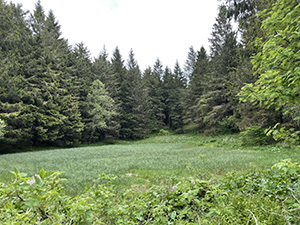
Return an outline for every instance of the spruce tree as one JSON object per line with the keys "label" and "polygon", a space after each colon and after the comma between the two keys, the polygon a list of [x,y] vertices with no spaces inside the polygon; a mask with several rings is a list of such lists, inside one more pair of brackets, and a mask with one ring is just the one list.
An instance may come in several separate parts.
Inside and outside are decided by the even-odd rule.
{"label": "spruce tree", "polygon": [[197,53],[194,49],[192,45],[189,49],[188,55],[186,60],[185,62],[184,69],[184,73],[187,80],[190,81],[192,74],[195,68],[195,66],[197,59]]}
{"label": "spruce tree", "polygon": [[[226,16],[226,12],[224,7],[220,7],[218,16],[214,25],[211,40],[210,38],[211,48],[211,56],[209,76],[204,88],[203,93],[199,102],[202,118],[203,116],[203,123],[207,133],[210,133],[218,131],[222,128],[225,128],[226,130],[231,129],[231,125],[227,122],[229,117],[233,114],[233,109],[228,97],[228,89],[229,73],[235,69],[237,65],[237,49],[236,32],[233,31],[229,20]],[[225,124],[225,126],[221,127],[220,124]]]}
{"label": "spruce tree", "polygon": [[112,87],[113,83],[113,77],[114,75],[111,64],[108,59],[108,55],[106,51],[105,46],[102,51],[99,55],[94,61],[93,64],[92,71],[95,75],[96,79],[98,79],[104,84],[106,89],[107,89],[109,93],[110,95],[113,89]]}
{"label": "spruce tree", "polygon": [[142,81],[141,72],[138,65],[136,60],[135,60],[132,48],[129,54],[129,58],[127,64],[127,73],[128,85],[129,89],[128,98],[131,99],[131,110],[130,114],[132,114],[132,122],[131,120],[132,126],[132,138],[141,138],[145,136],[148,132],[148,121],[147,119],[148,115],[146,105],[147,97]]}
{"label": "spruce tree", "polygon": [[144,118],[146,114],[144,103],[145,105],[145,94],[143,93],[143,89],[141,81],[141,73],[139,69],[138,65],[134,57],[134,54],[132,50],[130,51],[126,69],[118,48],[116,48],[113,56],[111,65],[115,76],[112,85],[113,85],[112,94],[113,97],[117,103],[118,107],[118,113],[117,120],[120,124],[119,137],[123,139],[134,139],[143,137],[147,133],[146,122]]}
{"label": "spruce tree", "polygon": [[[275,124],[277,120],[281,120],[280,112],[276,112],[274,108],[267,109],[265,106],[255,106],[250,103],[246,103],[240,102],[239,98],[237,95],[245,83],[254,83],[257,79],[257,77],[253,75],[251,60],[252,55],[257,53],[259,49],[257,42],[260,38],[265,39],[266,33],[261,26],[263,18],[267,15],[270,10],[270,6],[275,0],[262,1],[260,0],[237,0],[235,1],[229,1],[227,8],[227,16],[230,18],[234,18],[238,24],[240,35],[240,46],[238,50],[239,59],[237,69],[230,72],[229,97],[231,104],[233,105],[234,113],[230,119],[235,123],[240,131],[244,131],[249,127],[253,125],[259,126],[265,128]],[[265,10],[267,12],[258,17],[256,12]]]}
{"label": "spruce tree", "polygon": [[22,108],[22,95],[24,92],[24,69],[29,60],[28,54],[29,55],[31,39],[31,32],[27,25],[26,14],[23,10],[20,5],[8,4],[4,1],[0,1],[0,46],[0,116],[6,123],[6,131],[5,139],[16,142],[26,135],[26,131],[24,130],[25,135],[23,135],[22,126],[21,124],[26,122],[24,121],[19,121],[18,116]]}
{"label": "spruce tree", "polygon": [[57,144],[61,145],[72,144],[79,141],[82,127],[81,119],[76,104],[65,88],[63,80],[67,75],[61,75],[65,73],[64,68],[66,64],[65,58],[69,53],[69,49],[66,41],[60,38],[60,28],[52,12],[49,13],[48,18],[45,14],[40,2],[38,2],[33,13],[30,18],[30,26],[32,33],[31,37],[22,46],[26,45],[26,56],[19,58],[23,63],[19,67],[21,70],[17,73],[19,82],[15,84],[22,83],[22,87],[18,90],[19,96],[18,103],[13,107],[15,108],[13,117],[7,118],[8,130],[7,136],[31,145],[52,144]]}
{"label": "spruce tree", "polygon": [[160,128],[158,122],[156,118],[155,107],[155,103],[156,101],[154,95],[155,97],[155,87],[157,83],[156,79],[153,76],[151,67],[148,67],[144,72],[142,77],[142,81],[144,89],[144,93],[146,94],[146,102],[145,100],[147,116],[148,123],[147,121],[149,131],[151,132],[155,132],[159,130]]}
{"label": "spruce tree", "polygon": [[186,93],[185,110],[185,124],[191,124],[189,125],[195,124],[199,127],[203,127],[203,118],[200,111],[199,102],[203,93],[205,87],[208,83],[209,82],[208,77],[208,70],[209,60],[205,49],[202,45],[200,51],[198,51],[196,60],[192,74],[190,75],[190,79],[188,87],[185,93]]}
{"label": "spruce tree", "polygon": [[170,110],[170,115],[169,113],[170,121],[170,128],[178,132],[182,132],[183,127],[184,123],[184,103],[187,81],[179,65],[178,60],[175,65],[174,70],[172,74],[173,78],[172,80],[173,84],[173,87],[170,93],[170,103],[171,101]]}
{"label": "spruce tree", "polygon": [[159,59],[157,59],[154,66],[153,65],[153,69],[149,68],[146,69],[144,73],[143,80],[145,86],[145,90],[147,94],[148,98],[148,104],[147,102],[149,113],[151,132],[156,132],[163,128],[164,126],[164,121],[165,117],[164,113],[163,92],[162,80],[163,74],[162,64]]}
{"label": "spruce tree", "polygon": [[171,107],[173,103],[172,99],[171,101],[172,95],[172,90],[174,87],[173,77],[172,72],[167,66],[163,75],[162,92],[162,101],[164,109],[163,112],[164,116],[164,120],[163,121],[165,126],[172,127],[171,116],[170,117],[171,111]]}

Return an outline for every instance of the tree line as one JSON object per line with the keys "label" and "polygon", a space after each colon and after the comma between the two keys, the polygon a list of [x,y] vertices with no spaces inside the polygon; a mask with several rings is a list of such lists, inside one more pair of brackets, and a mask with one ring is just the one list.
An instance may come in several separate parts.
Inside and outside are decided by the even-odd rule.
{"label": "tree line", "polygon": [[[182,69],[177,61],[173,69],[164,66],[158,58],[153,66],[141,71],[132,49],[125,61],[117,46],[110,59],[104,47],[98,57],[92,58],[87,47],[83,42],[70,47],[67,40],[61,37],[60,27],[53,12],[46,13],[38,0],[32,13],[25,11],[22,6],[0,0],[0,127],[1,145],[4,149],[35,146],[69,146],[78,143],[92,143],[110,138],[129,139],[138,139],[167,128],[180,133],[188,127],[196,129],[207,134],[214,134],[220,132],[240,132],[255,126],[266,131],[276,139],[297,140],[300,126],[299,120],[299,67],[299,4],[297,0],[224,0],[220,6],[210,38],[210,49],[209,54],[203,46],[200,50],[189,49],[187,59]],[[233,19],[238,23],[238,31],[232,28]]]}

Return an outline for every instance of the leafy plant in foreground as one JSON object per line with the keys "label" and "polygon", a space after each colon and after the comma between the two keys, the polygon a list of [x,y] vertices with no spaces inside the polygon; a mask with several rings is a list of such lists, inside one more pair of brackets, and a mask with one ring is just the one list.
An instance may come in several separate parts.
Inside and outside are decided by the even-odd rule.
{"label": "leafy plant in foreground", "polygon": [[63,179],[59,178],[61,172],[47,172],[42,169],[39,174],[29,177],[17,170],[13,172],[15,178],[12,183],[0,184],[0,224],[7,224],[143,224],[286,224],[298,224],[300,220],[300,167],[298,163],[294,163],[289,160],[283,160],[273,166],[270,170],[250,172],[242,175],[231,173],[224,178],[207,180],[195,179],[183,180],[170,187],[154,187],[142,194],[132,189],[121,192],[116,191],[114,184],[115,176],[101,174],[92,185],[88,184],[83,192],[74,198],[64,194],[63,187],[60,183]]}

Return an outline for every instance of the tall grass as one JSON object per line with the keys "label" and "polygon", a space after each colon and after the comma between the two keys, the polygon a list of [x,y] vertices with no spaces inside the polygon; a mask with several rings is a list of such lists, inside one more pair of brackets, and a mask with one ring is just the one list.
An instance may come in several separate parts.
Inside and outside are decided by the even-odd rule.
{"label": "tall grass", "polygon": [[11,177],[9,172],[16,168],[31,175],[36,174],[42,167],[46,170],[59,171],[64,171],[64,177],[68,179],[65,184],[66,191],[73,195],[83,190],[87,182],[92,182],[100,173],[113,174],[118,176],[117,183],[120,189],[128,187],[140,189],[142,191],[154,185],[167,185],[185,178],[193,176],[214,176],[223,175],[230,171],[244,172],[256,169],[263,169],[269,167],[281,159],[290,158],[294,160],[298,160],[300,155],[300,151],[273,146],[265,147],[259,147],[252,149],[242,149],[238,144],[236,136],[221,136],[214,138],[209,138],[198,135],[180,135],[156,136],[144,140],[133,142],[119,142],[113,145],[84,147],[12,154],[0,155],[0,180],[8,181]]}

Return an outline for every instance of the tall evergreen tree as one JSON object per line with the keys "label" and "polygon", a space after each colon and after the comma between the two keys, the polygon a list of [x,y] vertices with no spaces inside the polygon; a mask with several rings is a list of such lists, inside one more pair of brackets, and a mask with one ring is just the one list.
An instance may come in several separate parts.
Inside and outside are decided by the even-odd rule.
{"label": "tall evergreen tree", "polygon": [[96,77],[96,79],[98,79],[104,84],[106,89],[107,89],[109,93],[110,95],[113,89],[112,87],[113,83],[113,77],[114,75],[111,64],[108,59],[108,55],[106,51],[105,46],[102,51],[99,55],[94,61],[92,70]]}
{"label": "tall evergreen tree", "polygon": [[[132,50],[130,51],[128,63],[128,70],[126,70],[125,66],[118,48],[116,48],[113,54],[112,63],[112,67],[115,77],[114,82],[114,90],[112,90],[112,95],[117,103],[119,111],[118,120],[120,124],[120,130],[119,134],[120,138],[125,139],[133,139],[138,137],[142,134],[138,134],[139,126],[136,122],[141,122],[139,118],[137,118],[136,111],[136,107],[140,107],[136,104],[140,103],[136,97],[136,92],[139,87],[135,86],[140,78],[140,71],[136,61]],[[138,121],[135,120],[138,119]]]}
{"label": "tall evergreen tree", "polygon": [[151,132],[155,132],[158,131],[163,128],[164,124],[165,114],[164,116],[163,92],[162,81],[163,73],[162,64],[161,62],[158,58],[153,68],[153,71],[151,68],[147,68],[144,73],[143,79],[145,87],[146,92],[148,96],[148,105],[150,122]]}
{"label": "tall evergreen tree", "polygon": [[22,86],[19,91],[18,109],[15,108],[13,117],[7,118],[8,122],[8,137],[34,145],[47,144],[59,144],[63,145],[70,144],[79,141],[82,125],[78,108],[65,88],[61,74],[64,73],[65,58],[69,51],[67,42],[60,38],[60,28],[56,21],[52,12],[50,12],[48,18],[45,14],[40,2],[38,2],[30,19],[30,25],[32,32],[32,37],[28,39],[27,44],[28,48],[26,57],[22,58],[27,64],[23,63],[19,72],[19,79]]}
{"label": "tall evergreen tree", "polygon": [[151,67],[149,67],[145,69],[144,74],[143,72],[142,83],[144,88],[144,92],[146,95],[146,102],[145,100],[146,105],[146,109],[148,117],[147,118],[148,121],[147,122],[149,131],[152,132],[158,131],[160,127],[156,118],[156,112],[155,114],[156,109],[155,104],[156,101],[155,96],[156,92],[155,91],[155,86],[157,85],[157,81],[153,76]]}
{"label": "tall evergreen tree", "polygon": [[[126,69],[124,65],[124,60],[123,60],[119,50],[118,47],[116,47],[113,53],[111,60],[111,65],[113,73],[111,87],[111,95],[118,105],[119,104],[121,103],[121,95],[126,93],[122,93],[121,86],[122,86],[126,76]],[[124,84],[124,86],[123,89],[125,86]]]}
{"label": "tall evergreen tree", "polygon": [[182,100],[183,92],[186,86],[186,80],[183,75],[183,73],[177,61],[173,72],[166,66],[163,78],[163,89],[162,93],[164,109],[164,124],[170,128],[170,129],[180,131],[183,127],[183,104]]}
{"label": "tall evergreen tree", "polygon": [[203,93],[205,86],[209,81],[207,77],[208,75],[208,70],[209,60],[205,49],[202,45],[200,51],[198,51],[196,60],[192,74],[190,76],[190,81],[188,87],[186,91],[185,112],[185,124],[197,124],[197,126],[202,127],[203,125],[203,119],[200,110],[199,106],[199,102]]}
{"label": "tall evergreen tree", "polygon": [[[251,103],[241,103],[237,95],[245,83],[253,83],[258,79],[253,75],[253,71],[250,57],[254,54],[256,54],[259,49],[258,45],[256,44],[259,39],[265,39],[266,33],[261,26],[263,20],[270,10],[270,6],[275,0],[234,0],[228,1],[227,8],[227,16],[230,18],[234,18],[238,24],[238,28],[240,33],[240,42],[241,44],[238,53],[239,57],[238,66],[236,70],[230,72],[229,98],[234,110],[234,115],[229,119],[236,124],[240,131],[243,131],[252,125],[256,125],[265,128],[271,126],[281,117],[280,112],[275,112],[274,108],[267,109],[266,107],[253,106]],[[257,11],[266,10],[266,13],[257,16]]]}
{"label": "tall evergreen tree", "polygon": [[170,96],[170,103],[171,101],[170,110],[170,115],[169,113],[170,121],[170,128],[179,132],[181,132],[184,124],[184,100],[187,82],[187,81],[182,71],[178,62],[178,60],[175,65],[174,70],[172,74],[173,79],[172,80],[173,85],[172,83],[173,88],[171,89]]}
{"label": "tall evergreen tree", "polygon": [[[0,117],[7,123],[5,139],[9,139],[17,143],[21,143],[21,136],[25,141],[26,131],[24,131],[25,135],[23,135],[22,125],[26,121],[19,121],[18,116],[20,114],[22,107],[22,95],[24,87],[24,69],[29,60],[28,54],[29,55],[31,39],[31,32],[27,25],[27,22],[25,18],[26,14],[22,9],[20,5],[8,4],[4,1],[0,1],[0,46]],[[1,143],[2,146],[5,145]]]}
{"label": "tall evergreen tree", "polygon": [[134,56],[132,49],[129,54],[129,58],[127,64],[128,83],[129,91],[128,96],[131,100],[131,108],[132,120],[131,122],[133,126],[132,129],[132,138],[140,138],[145,136],[148,132],[148,121],[147,119],[148,115],[146,103],[147,97],[142,81],[141,72],[137,63]]}
{"label": "tall evergreen tree", "polygon": [[171,92],[174,87],[173,79],[173,75],[171,70],[167,67],[166,67],[163,75],[162,92],[162,100],[164,111],[163,109],[164,119],[163,121],[165,126],[172,127],[171,119],[170,115],[171,111],[171,107],[173,103],[171,100],[172,94]]}
{"label": "tall evergreen tree", "polygon": [[211,48],[211,58],[208,82],[205,86],[203,94],[199,103],[204,125],[207,133],[218,131],[220,128],[219,124],[222,122],[227,121],[229,117],[233,114],[233,109],[227,95],[228,89],[229,72],[231,72],[237,65],[237,47],[236,34],[233,30],[229,20],[226,16],[226,12],[224,7],[220,7],[218,16],[214,25],[211,40],[210,38]]}
{"label": "tall evergreen tree", "polygon": [[192,45],[189,49],[188,55],[186,60],[185,63],[184,68],[184,72],[186,79],[188,79],[190,81],[192,74],[195,68],[195,66],[197,59],[197,53],[194,49]]}

